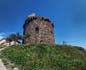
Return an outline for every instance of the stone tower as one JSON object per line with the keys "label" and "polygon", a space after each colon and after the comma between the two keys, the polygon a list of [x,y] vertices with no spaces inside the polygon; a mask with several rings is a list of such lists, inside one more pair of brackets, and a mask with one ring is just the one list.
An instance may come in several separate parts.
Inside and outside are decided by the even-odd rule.
{"label": "stone tower", "polygon": [[33,14],[28,16],[27,17],[25,21],[25,24],[23,26],[23,31],[24,29],[23,33],[24,35],[29,34],[31,35],[27,38],[23,40],[23,43],[26,44],[39,44],[37,43],[48,44],[46,43],[54,44],[54,35],[53,30],[54,26],[50,20],[48,18],[40,16],[35,16],[37,15]]}

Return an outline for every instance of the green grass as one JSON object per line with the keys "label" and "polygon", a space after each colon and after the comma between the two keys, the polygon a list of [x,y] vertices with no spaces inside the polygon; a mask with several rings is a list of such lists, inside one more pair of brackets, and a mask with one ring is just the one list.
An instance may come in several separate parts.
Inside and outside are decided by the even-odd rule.
{"label": "green grass", "polygon": [[52,45],[48,44],[35,44],[31,45],[25,45],[11,46],[2,51],[2,56],[10,60],[20,67],[20,70],[86,70],[86,53],[83,53],[82,51],[75,47],[64,45],[54,45],[50,44]]}

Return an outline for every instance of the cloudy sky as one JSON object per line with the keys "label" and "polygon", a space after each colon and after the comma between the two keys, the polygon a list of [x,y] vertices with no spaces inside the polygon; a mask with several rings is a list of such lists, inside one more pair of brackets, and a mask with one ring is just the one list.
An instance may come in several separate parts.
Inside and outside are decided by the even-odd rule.
{"label": "cloudy sky", "polygon": [[69,44],[84,46],[85,48],[86,44],[86,0],[0,0],[0,37],[5,36],[12,32],[18,32],[22,33],[23,29],[22,30],[22,26],[24,23],[26,16],[32,13],[36,13],[39,17],[40,15],[42,16],[46,16],[52,21],[55,26],[54,31],[55,35],[54,33],[56,43],[57,43],[61,44],[63,40],[64,41],[65,41]]}

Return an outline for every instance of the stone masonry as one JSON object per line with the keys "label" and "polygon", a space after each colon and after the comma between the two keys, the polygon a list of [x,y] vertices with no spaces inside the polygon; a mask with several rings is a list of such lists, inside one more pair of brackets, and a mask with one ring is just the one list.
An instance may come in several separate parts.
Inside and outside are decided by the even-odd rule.
{"label": "stone masonry", "polygon": [[54,26],[50,20],[48,18],[40,16],[35,16],[37,15],[33,14],[29,16],[28,16],[26,20],[25,19],[25,24],[23,26],[23,31],[24,29],[23,33],[24,35],[29,34],[31,35],[27,38],[23,40],[23,43],[26,44],[39,44],[37,43],[45,44],[49,43],[50,44],[54,44],[54,35],[53,30]]}

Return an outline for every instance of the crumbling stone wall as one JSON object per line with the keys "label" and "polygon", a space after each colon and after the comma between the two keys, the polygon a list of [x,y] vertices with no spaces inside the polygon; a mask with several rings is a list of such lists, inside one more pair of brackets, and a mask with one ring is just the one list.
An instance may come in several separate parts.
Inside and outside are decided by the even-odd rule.
{"label": "crumbling stone wall", "polygon": [[54,26],[48,18],[39,16],[30,16],[29,18],[28,16],[23,27],[24,31],[23,34],[25,35],[26,34],[30,34],[30,37],[27,38],[23,40],[24,45],[25,44],[29,43],[27,44],[31,43],[29,44],[33,44],[37,43],[35,44],[40,43],[46,43],[44,44],[49,43],[53,44],[54,42],[54,35],[53,30]]}

